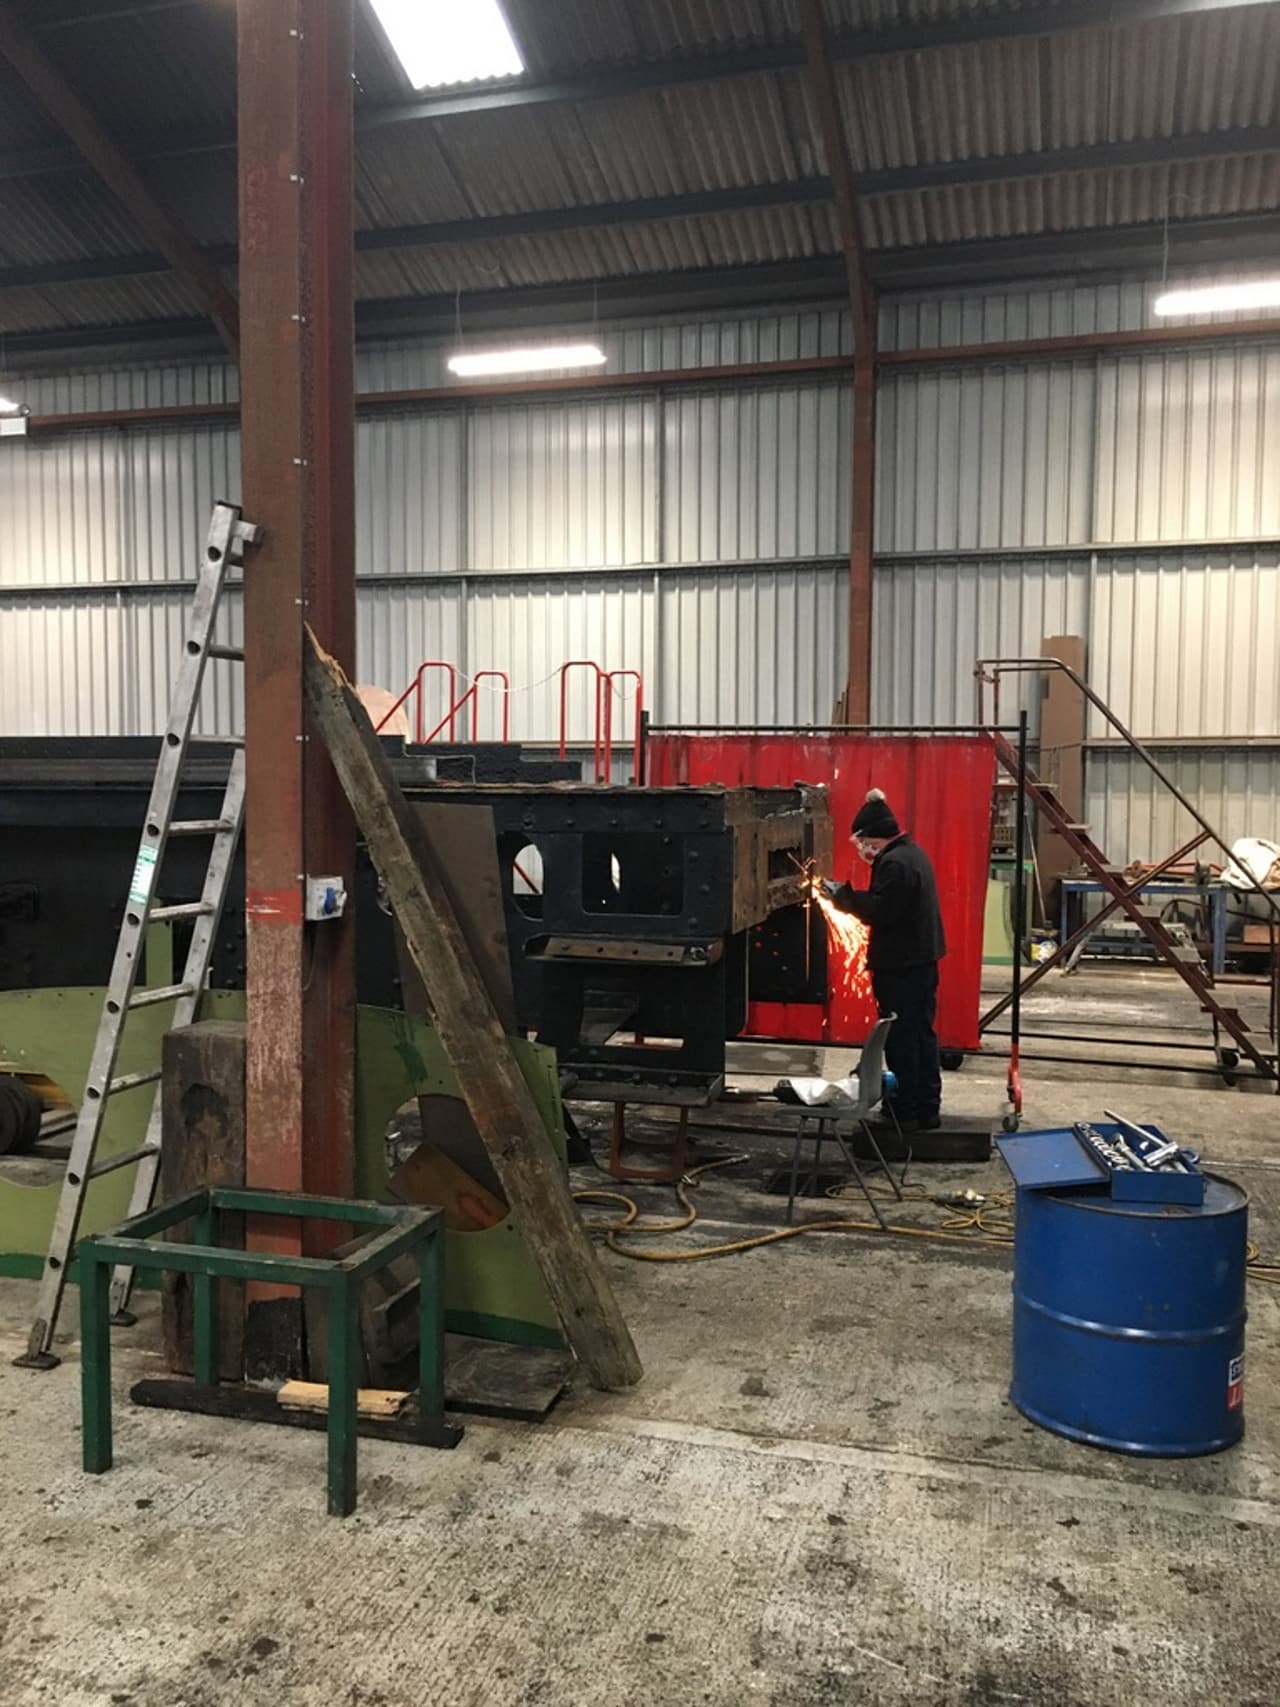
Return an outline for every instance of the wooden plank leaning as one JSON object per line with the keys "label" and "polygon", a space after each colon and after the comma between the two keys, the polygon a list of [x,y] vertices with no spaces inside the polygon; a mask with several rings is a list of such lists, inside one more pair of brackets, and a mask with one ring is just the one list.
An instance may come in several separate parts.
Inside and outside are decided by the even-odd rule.
{"label": "wooden plank leaning", "polygon": [[634,1343],[595,1250],[575,1208],[566,1179],[453,910],[429,840],[394,779],[373,727],[350,682],[308,629],[305,677],[308,708],[329,752],[417,968],[427,988],[437,1032],[522,1235],[541,1272],[568,1341],[592,1386],[609,1391],[634,1384],[643,1373]]}

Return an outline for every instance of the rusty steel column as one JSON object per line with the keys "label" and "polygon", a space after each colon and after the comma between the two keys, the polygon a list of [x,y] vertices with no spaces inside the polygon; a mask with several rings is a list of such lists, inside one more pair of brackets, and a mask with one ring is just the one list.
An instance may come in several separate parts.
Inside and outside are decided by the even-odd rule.
{"label": "rusty steel column", "polygon": [[799,0],[799,15],[818,129],[831,183],[837,231],[845,266],[855,356],[852,404],[851,515],[847,684],[843,698],[844,721],[859,724],[870,722],[872,587],[874,543],[874,483],[877,296],[869,277],[857,208],[856,185],[821,0]]}
{"label": "rusty steel column", "polygon": [[[246,1147],[250,1185],[350,1196],[353,1184],[354,1038],[354,917],[308,925],[303,918],[304,874],[340,877],[352,889],[355,835],[353,820],[322,743],[311,735],[303,707],[303,624],[309,621],[324,647],[355,671],[352,136],[352,0],[241,0],[238,9],[242,443],[244,508],[266,535],[245,572],[248,1002]],[[251,1374],[297,1370],[302,1342],[300,1301],[291,1292],[250,1294],[245,1353]],[[279,1222],[249,1228],[258,1248],[300,1249],[298,1226]]]}
{"label": "rusty steel column", "polygon": [[875,323],[868,329],[862,351],[855,360],[852,397],[852,425],[848,653],[845,719],[854,725],[871,722],[871,693],[875,470],[875,425],[876,367],[874,351]]}

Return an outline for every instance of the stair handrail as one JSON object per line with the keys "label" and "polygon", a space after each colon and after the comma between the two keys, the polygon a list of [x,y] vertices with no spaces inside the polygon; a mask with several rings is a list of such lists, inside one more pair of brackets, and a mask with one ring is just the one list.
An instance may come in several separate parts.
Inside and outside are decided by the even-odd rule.
{"label": "stair handrail", "polygon": [[1280,922],[1280,903],[1247,866],[1237,859],[1223,837],[1167,774],[1151,753],[1073,667],[1061,659],[1047,656],[1032,658],[979,659],[975,666],[979,723],[985,723],[985,686],[992,686],[993,723],[999,722],[999,678],[1002,673],[1028,674],[1057,670],[1063,673],[1139,757],[1207,835],[1225,854],[1229,867],[1244,874],[1254,890],[1263,897],[1276,921]]}

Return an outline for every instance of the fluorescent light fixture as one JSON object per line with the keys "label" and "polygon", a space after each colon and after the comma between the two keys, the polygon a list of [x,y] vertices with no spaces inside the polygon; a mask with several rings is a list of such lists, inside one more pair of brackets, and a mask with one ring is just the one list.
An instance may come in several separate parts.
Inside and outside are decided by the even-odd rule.
{"label": "fluorescent light fixture", "polygon": [[418,89],[516,76],[526,69],[498,0],[372,0],[373,8],[411,83]]}
{"label": "fluorescent light fixture", "polygon": [[605,354],[596,344],[582,343],[498,349],[452,356],[447,363],[450,372],[463,377],[476,377],[600,366],[608,360]]}
{"label": "fluorescent light fixture", "polygon": [[1188,315],[1271,308],[1280,308],[1280,277],[1229,284],[1185,288],[1164,292],[1153,302],[1153,311],[1158,315]]}

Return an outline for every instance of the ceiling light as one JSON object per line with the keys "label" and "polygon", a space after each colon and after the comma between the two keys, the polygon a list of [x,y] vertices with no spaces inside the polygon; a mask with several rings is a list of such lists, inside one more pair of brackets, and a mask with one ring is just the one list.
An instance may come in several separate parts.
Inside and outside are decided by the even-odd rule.
{"label": "ceiling light", "polygon": [[517,76],[526,69],[498,0],[372,0],[373,8],[412,85],[417,89]]}
{"label": "ceiling light", "polygon": [[0,396],[0,415],[16,415],[24,412],[24,406],[18,402],[5,396]]}
{"label": "ceiling light", "polygon": [[448,361],[448,368],[454,374],[465,377],[475,377],[599,366],[606,362],[607,357],[597,344],[584,343],[568,345],[548,345],[532,347],[500,349],[452,356]]}
{"label": "ceiling light", "polygon": [[1163,292],[1153,303],[1153,311],[1158,315],[1188,315],[1280,307],[1280,277],[1236,283],[1181,289]]}

